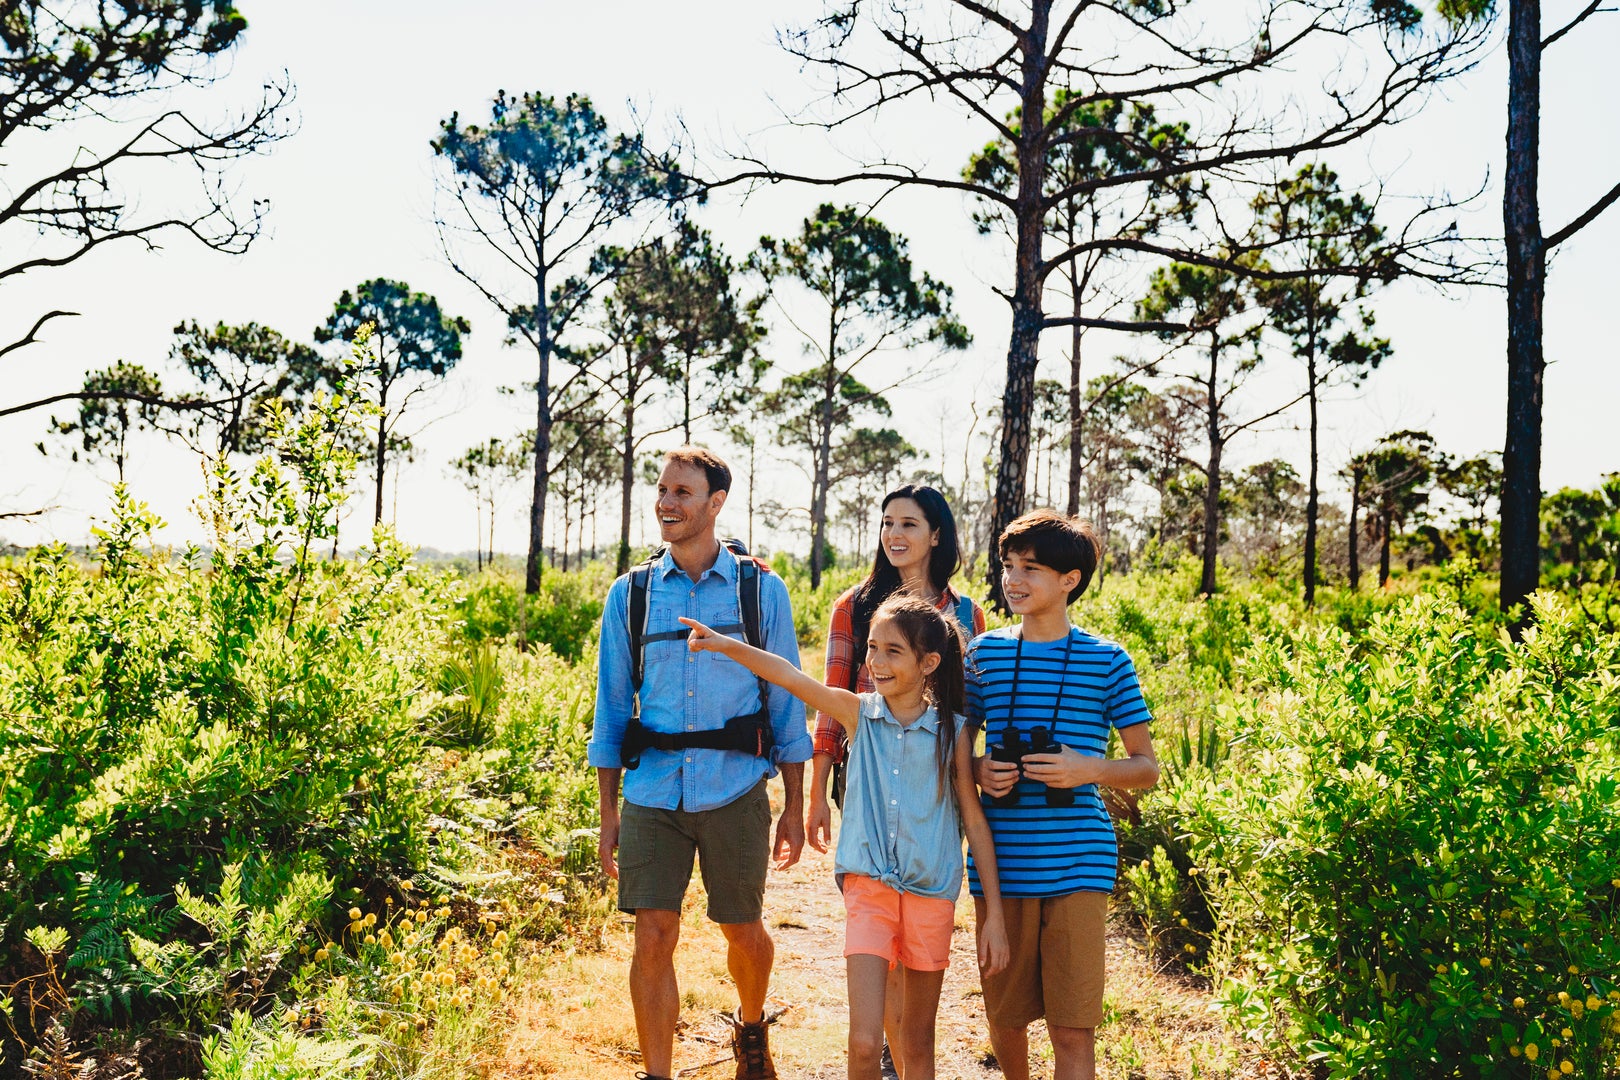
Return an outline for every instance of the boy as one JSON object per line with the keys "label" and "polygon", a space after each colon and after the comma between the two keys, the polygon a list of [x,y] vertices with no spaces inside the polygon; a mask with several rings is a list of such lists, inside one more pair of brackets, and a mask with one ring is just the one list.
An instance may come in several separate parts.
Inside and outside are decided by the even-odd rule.
{"label": "boy", "polygon": [[[1114,831],[1097,786],[1138,789],[1154,786],[1160,773],[1148,730],[1149,714],[1130,658],[1121,647],[1071,626],[1066,609],[1085,591],[1095,571],[1101,549],[1089,525],[1040,509],[1013,521],[998,540],[1003,596],[1020,624],[981,635],[968,646],[968,722],[985,730],[987,753],[975,759],[975,777],[984,795],[998,863],[1011,963],[982,983],[992,1048],[1007,1080],[1029,1080],[1027,1025],[1044,1016],[1055,1053],[1054,1080],[1090,1080],[1095,1074],[1094,1030],[1102,1017],[1105,920],[1118,862]],[[1110,728],[1118,729],[1127,758],[1106,759]],[[978,879],[970,857],[969,878],[981,925],[985,915]]]}

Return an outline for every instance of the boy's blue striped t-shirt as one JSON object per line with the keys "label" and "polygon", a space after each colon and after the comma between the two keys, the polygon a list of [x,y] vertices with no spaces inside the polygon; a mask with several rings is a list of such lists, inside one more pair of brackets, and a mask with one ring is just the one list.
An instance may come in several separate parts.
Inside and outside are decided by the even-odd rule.
{"label": "boy's blue striped t-shirt", "polygon": [[[1126,728],[1152,719],[1142,696],[1134,664],[1121,646],[1071,626],[1068,637],[1048,642],[1021,642],[1017,626],[981,634],[971,642],[966,655],[968,721],[986,731],[986,745],[1003,743],[1010,725],[1027,741],[1034,725],[1047,725],[1055,741],[1090,756],[1105,757],[1111,728]],[[1021,778],[1016,806],[999,808],[983,803],[993,836],[1002,895],[1028,897],[1058,896],[1080,891],[1112,892],[1117,874],[1117,846],[1111,820],[1095,784],[1076,788],[1072,807],[1047,806],[1044,784]],[[970,890],[978,897],[982,890],[970,853],[968,864]]]}

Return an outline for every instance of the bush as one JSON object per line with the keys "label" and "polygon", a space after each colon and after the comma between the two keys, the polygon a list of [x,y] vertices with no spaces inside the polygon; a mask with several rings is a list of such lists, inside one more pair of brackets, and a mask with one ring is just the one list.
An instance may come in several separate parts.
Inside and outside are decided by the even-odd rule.
{"label": "bush", "polygon": [[[594,774],[582,764],[590,690],[562,655],[589,657],[604,577],[550,574],[529,621],[558,646],[522,655],[456,618],[460,581],[421,570],[385,531],[355,560],[323,559],[354,462],[356,404],[339,395],[319,399],[298,423],[276,418],[272,450],[244,478],[218,465],[202,504],[213,547],[177,554],[152,547],[157,519],[122,489],[87,561],[60,547],[40,549],[0,567],[0,965],[0,1004],[21,1040],[60,1063],[100,1024],[161,1031],[165,1070],[195,1067],[200,1032],[229,1025],[204,1054],[218,1075],[329,1075],[335,1061],[391,1053],[401,1038],[378,1042],[384,1018],[354,1002],[351,1023],[321,1022],[303,1036],[264,1022],[280,1001],[349,1001],[330,967],[375,956],[359,934],[320,947],[321,965],[299,960],[340,921],[339,907],[427,895],[454,902],[454,919],[486,918],[516,875],[498,870],[507,843],[532,833],[544,853],[527,855],[544,888],[524,926],[555,935],[580,914],[599,918],[600,872],[570,855],[595,814]],[[415,942],[426,950],[451,916],[448,904]],[[28,1047],[7,1044],[0,1059],[15,1067]],[[465,1026],[466,1013],[440,1009],[431,1016]]]}
{"label": "bush", "polygon": [[1581,1077],[1614,1076],[1617,1063],[1614,1016],[1620,961],[1620,884],[1613,855],[1620,847],[1620,639],[1581,626],[1565,603],[1545,595],[1537,601],[1538,625],[1517,645],[1437,591],[1401,602],[1375,619],[1363,644],[1331,628],[1271,635],[1256,641],[1242,670],[1258,692],[1241,699],[1238,751],[1219,779],[1189,777],[1171,796],[1218,923],[1216,960],[1230,1017],[1274,1045],[1298,1048],[1320,1077],[1541,1076],[1567,1059]]}
{"label": "bush", "polygon": [[525,596],[520,578],[489,570],[475,577],[456,610],[465,623],[465,635],[472,641],[500,640],[544,645],[555,653],[576,662],[596,639],[605,596],[615,576],[609,563],[593,563],[583,571],[567,573],[548,567],[542,572],[540,592]]}

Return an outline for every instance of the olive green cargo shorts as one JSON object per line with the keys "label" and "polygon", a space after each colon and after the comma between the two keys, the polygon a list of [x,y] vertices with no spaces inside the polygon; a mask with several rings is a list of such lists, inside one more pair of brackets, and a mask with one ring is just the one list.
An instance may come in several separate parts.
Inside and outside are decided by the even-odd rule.
{"label": "olive green cargo shorts", "polygon": [[764,889],[769,858],[771,820],[766,781],[762,779],[754,788],[729,804],[707,811],[662,810],[623,802],[620,815],[618,908],[630,914],[639,909],[680,910],[691,879],[695,854],[708,899],[707,915],[711,921],[724,924],[750,923],[762,918]]}

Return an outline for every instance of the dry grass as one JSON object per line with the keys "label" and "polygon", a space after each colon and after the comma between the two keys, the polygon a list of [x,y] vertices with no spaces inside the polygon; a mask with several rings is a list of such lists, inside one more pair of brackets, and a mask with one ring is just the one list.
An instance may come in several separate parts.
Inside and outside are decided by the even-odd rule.
{"label": "dry grass", "polygon": [[[503,1078],[547,1076],[612,1080],[633,1075],[639,1065],[627,977],[632,940],[630,919],[621,917],[604,930],[601,949],[568,948],[538,960],[530,984],[515,999],[502,1064],[487,1075]],[[844,1077],[846,1023],[842,945],[843,906],[831,876],[832,857],[809,851],[799,866],[772,876],[767,893],[767,921],[778,949],[769,1008],[784,1010],[772,1036],[773,1052],[784,1080],[833,1080]],[[1210,1010],[1208,993],[1190,980],[1154,970],[1137,935],[1125,926],[1114,926],[1109,939],[1109,982],[1099,1075],[1106,1080],[1190,1080],[1195,1077],[1232,1080],[1265,1075],[1258,1055],[1231,1040]],[[732,1076],[734,1067],[721,1014],[737,1006],[726,969],[724,938],[703,916],[702,888],[695,880],[683,918],[683,939],[676,958],[683,1003],[675,1060],[678,1077],[710,1080]],[[941,998],[937,1060],[941,1078],[999,1077],[985,1034],[973,947],[971,905],[966,899],[959,908],[953,961]],[[1050,1049],[1037,1024],[1031,1039],[1037,1075],[1050,1075]]]}

